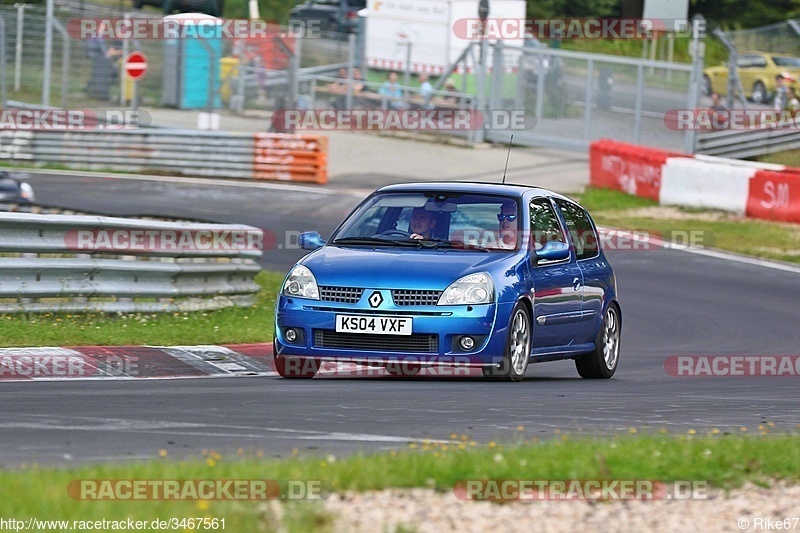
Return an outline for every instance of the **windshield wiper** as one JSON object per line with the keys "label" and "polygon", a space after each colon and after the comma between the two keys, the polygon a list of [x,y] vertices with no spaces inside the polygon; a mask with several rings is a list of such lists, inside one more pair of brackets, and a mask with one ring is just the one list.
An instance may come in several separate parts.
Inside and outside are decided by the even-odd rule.
{"label": "windshield wiper", "polygon": [[490,249],[475,244],[459,242],[456,245],[452,246],[455,249],[469,250],[473,251],[490,252]]}
{"label": "windshield wiper", "polygon": [[406,240],[397,240],[374,237],[344,237],[332,241],[332,244],[353,245],[381,245],[404,246],[417,246],[417,243]]}

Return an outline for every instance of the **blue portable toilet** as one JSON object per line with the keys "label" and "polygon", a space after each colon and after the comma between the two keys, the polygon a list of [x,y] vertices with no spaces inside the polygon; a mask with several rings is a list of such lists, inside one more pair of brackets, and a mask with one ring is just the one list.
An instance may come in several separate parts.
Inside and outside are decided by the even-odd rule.
{"label": "blue portable toilet", "polygon": [[223,48],[221,25],[221,19],[201,13],[183,13],[164,17],[165,31],[170,27],[179,29],[181,37],[166,39],[164,46],[162,96],[162,106],[184,109],[207,109],[209,100],[209,85],[213,83],[213,108],[221,108],[219,67]]}

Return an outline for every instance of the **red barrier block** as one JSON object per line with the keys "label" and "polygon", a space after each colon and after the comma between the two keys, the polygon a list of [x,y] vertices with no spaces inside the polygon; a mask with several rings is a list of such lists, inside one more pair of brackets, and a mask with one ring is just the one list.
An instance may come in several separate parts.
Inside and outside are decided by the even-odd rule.
{"label": "red barrier block", "polygon": [[746,216],[763,219],[800,223],[800,169],[792,169],[785,171],[758,170],[750,181],[746,212]]}
{"label": "red barrier block", "polygon": [[661,184],[662,168],[668,158],[675,157],[693,157],[685,154],[644,147],[608,140],[602,140],[590,144],[590,182],[592,186],[597,187],[623,191],[629,194],[652,199],[658,202]]}

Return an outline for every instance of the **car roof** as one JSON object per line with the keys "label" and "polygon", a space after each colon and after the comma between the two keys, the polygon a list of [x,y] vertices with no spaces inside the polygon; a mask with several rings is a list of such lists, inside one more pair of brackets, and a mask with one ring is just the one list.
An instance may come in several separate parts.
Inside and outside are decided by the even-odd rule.
{"label": "car roof", "polygon": [[519,184],[488,182],[444,181],[431,181],[427,182],[415,182],[389,185],[380,188],[375,192],[426,192],[430,191],[459,192],[483,194],[501,194],[514,197],[521,197],[529,193],[534,196],[551,196],[570,200],[567,197],[543,188],[527,185]]}

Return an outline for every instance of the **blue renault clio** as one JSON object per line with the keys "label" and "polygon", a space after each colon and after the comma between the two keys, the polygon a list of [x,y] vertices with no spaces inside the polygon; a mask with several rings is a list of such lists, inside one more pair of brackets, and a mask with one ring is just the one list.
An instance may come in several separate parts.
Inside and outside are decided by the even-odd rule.
{"label": "blue renault clio", "polygon": [[516,185],[452,182],[426,182],[381,187],[359,204],[325,242],[317,232],[301,233],[299,246],[313,251],[299,261],[287,275],[277,301],[274,352],[276,371],[285,378],[312,378],[324,360],[385,367],[392,375],[408,375],[430,366],[464,366],[480,368],[487,379],[521,382],[529,363],[574,358],[579,375],[585,378],[611,378],[617,369],[620,348],[621,316],[614,273],[602,250],[596,227],[586,210],[566,197],[540,188]]}

